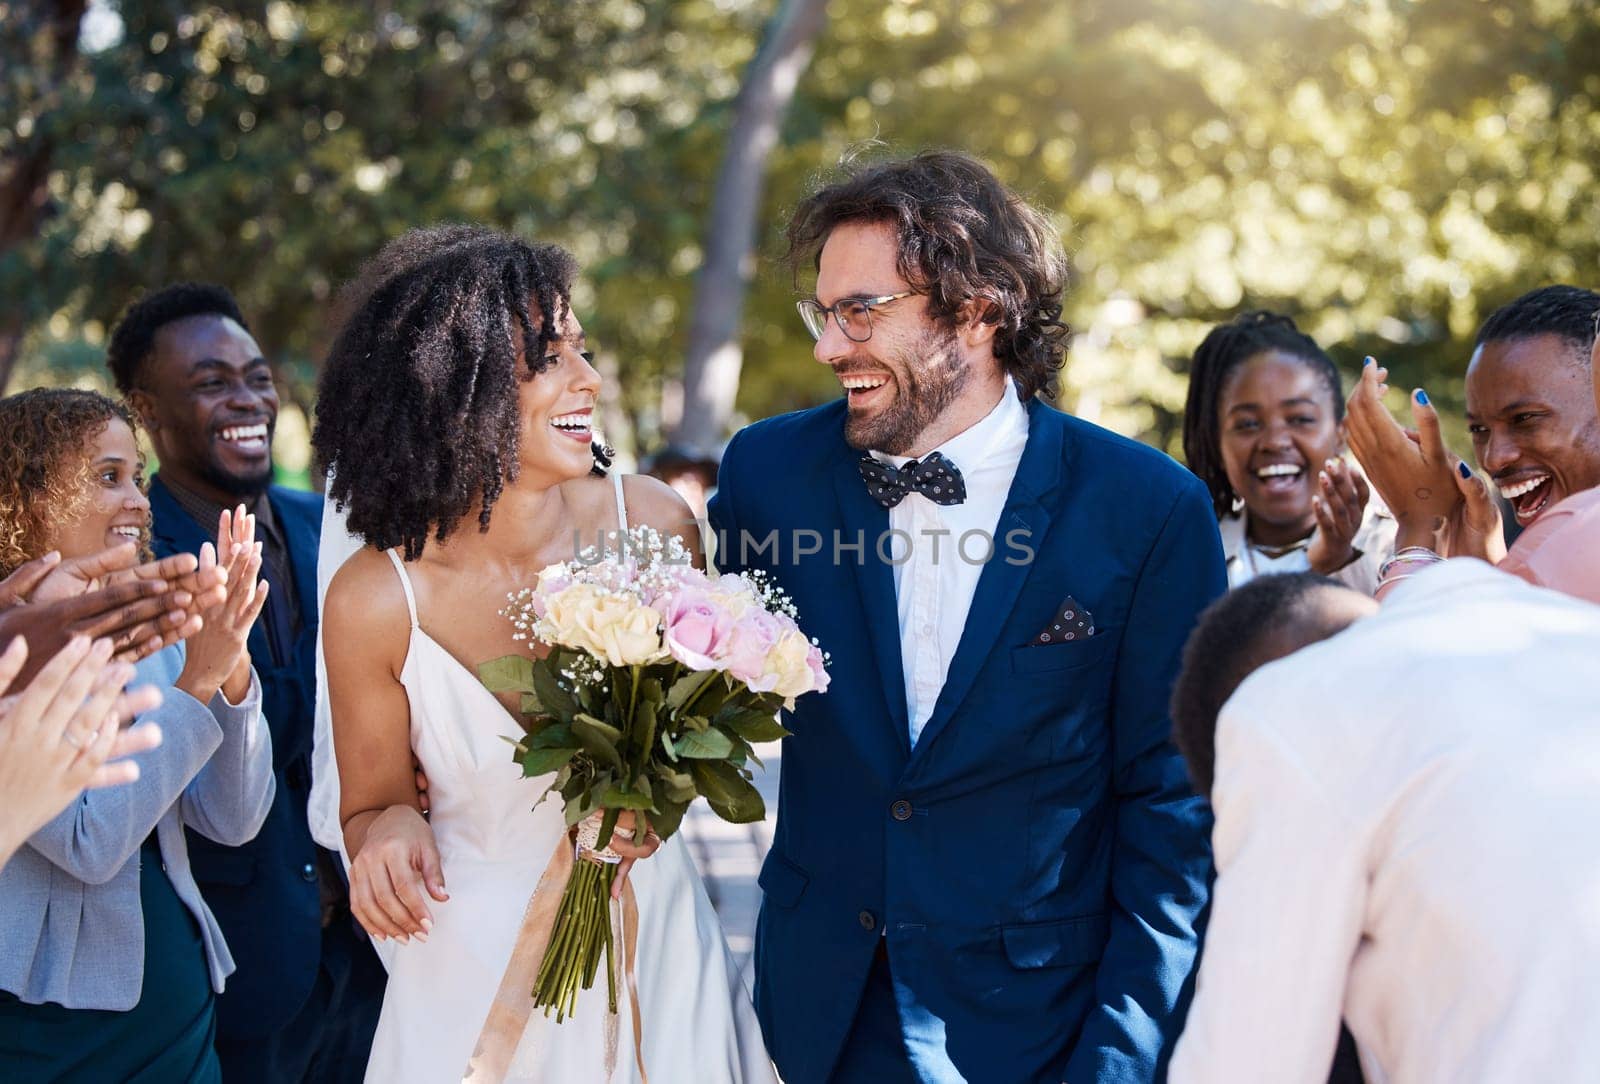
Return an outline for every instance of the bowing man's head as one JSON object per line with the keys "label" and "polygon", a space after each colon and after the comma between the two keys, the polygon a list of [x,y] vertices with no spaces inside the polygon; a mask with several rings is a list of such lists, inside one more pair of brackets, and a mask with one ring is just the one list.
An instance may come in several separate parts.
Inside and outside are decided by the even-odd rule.
{"label": "bowing man's head", "polygon": [[1197,792],[1209,798],[1215,772],[1215,733],[1219,712],[1242,683],[1257,669],[1334,635],[1377,610],[1376,600],[1327,578],[1309,573],[1260,576],[1223,596],[1203,612],[1186,645],[1171,701],[1174,740],[1186,761]]}

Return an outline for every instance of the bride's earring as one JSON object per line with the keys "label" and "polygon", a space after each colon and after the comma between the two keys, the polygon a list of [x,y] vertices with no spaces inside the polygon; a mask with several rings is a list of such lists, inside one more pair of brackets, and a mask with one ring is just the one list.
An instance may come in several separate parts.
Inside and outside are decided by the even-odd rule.
{"label": "bride's earring", "polygon": [[591,441],[591,453],[595,463],[591,472],[598,476],[605,476],[613,462],[616,455],[614,448],[607,443]]}

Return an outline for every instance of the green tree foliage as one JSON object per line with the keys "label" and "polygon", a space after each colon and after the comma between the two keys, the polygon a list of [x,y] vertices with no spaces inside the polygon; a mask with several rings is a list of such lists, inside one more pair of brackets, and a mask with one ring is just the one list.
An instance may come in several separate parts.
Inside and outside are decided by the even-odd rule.
{"label": "green tree foliage", "polygon": [[50,337],[99,336],[134,295],[185,277],[218,281],[234,288],[265,349],[287,366],[291,392],[308,402],[336,290],[382,243],[410,226],[448,220],[478,221],[566,243],[586,267],[580,310],[623,385],[625,422],[654,412],[696,259],[697,211],[718,152],[717,113],[737,92],[737,73],[753,51],[763,11],[725,12],[710,1],[663,5],[623,0],[587,0],[575,4],[394,2],[373,7],[327,2],[215,5],[154,0],[121,6],[122,38],[81,64],[67,96],[29,123],[58,146],[49,188],[56,212],[33,241],[0,256],[0,289],[23,306],[37,329],[34,357],[52,356]]}
{"label": "green tree foliage", "polygon": [[[787,160],[773,172],[798,182],[857,139],[878,138],[900,151],[933,144],[971,149],[1058,218],[1079,272],[1068,310],[1079,335],[1069,358],[1064,405],[1129,433],[1175,448],[1187,357],[1210,324],[1248,306],[1294,313],[1353,372],[1368,351],[1391,363],[1397,384],[1426,384],[1445,404],[1460,404],[1462,373],[1476,326],[1492,307],[1551,280],[1600,285],[1600,203],[1592,196],[1600,157],[1600,18],[1585,0],[1529,3],[1259,0],[1129,0],[1048,4],[1024,0],[951,0],[937,4],[839,0],[791,121]],[[777,274],[757,304],[748,328],[746,408],[760,413],[770,396],[820,397],[832,392],[825,370],[788,363],[807,348],[792,314],[790,281]],[[775,209],[803,191],[793,183],[774,193]]]}
{"label": "green tree foliage", "polygon": [[[1589,0],[1071,0],[835,0],[767,175],[758,277],[746,311],[740,411],[751,417],[823,401],[836,393],[792,310],[798,288],[779,261],[782,223],[813,177],[860,140],[879,138],[895,152],[936,145],[972,149],[1058,218],[1079,270],[1068,311],[1078,331],[1062,400],[1089,418],[1173,447],[1186,357],[1209,323],[1250,305],[1288,309],[1353,369],[1366,351],[1452,406],[1475,326],[1492,306],[1545,281],[1600,282],[1600,203],[1592,195],[1600,154],[1600,20]],[[683,353],[690,291],[732,101],[775,0],[576,0],[572,3],[392,1],[374,7],[321,1],[221,6],[156,0],[122,6],[122,41],[86,58],[61,98],[27,123],[56,142],[49,187],[55,211],[34,239],[0,256],[0,287],[35,329],[30,358],[65,356],[55,340],[104,326],[138,290],[177,278],[213,278],[233,286],[305,398],[336,286],[386,239],[407,226],[449,218],[485,221],[568,243],[586,266],[580,311],[622,390],[613,428],[655,434]]]}

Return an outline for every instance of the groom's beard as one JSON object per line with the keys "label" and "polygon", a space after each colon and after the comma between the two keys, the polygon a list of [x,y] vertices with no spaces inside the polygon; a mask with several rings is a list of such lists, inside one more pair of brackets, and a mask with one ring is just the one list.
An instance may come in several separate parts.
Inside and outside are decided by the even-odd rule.
{"label": "groom's beard", "polygon": [[844,433],[847,444],[858,451],[876,450],[889,455],[907,455],[921,435],[962,393],[971,374],[959,351],[954,331],[931,330],[915,348],[885,364],[895,376],[895,398],[888,408],[872,416],[847,415]]}

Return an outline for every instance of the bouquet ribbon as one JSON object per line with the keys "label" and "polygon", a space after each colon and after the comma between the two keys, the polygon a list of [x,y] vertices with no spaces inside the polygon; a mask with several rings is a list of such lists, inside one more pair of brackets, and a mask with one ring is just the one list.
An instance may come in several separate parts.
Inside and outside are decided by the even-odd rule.
{"label": "bouquet ribbon", "polygon": [[[509,960],[462,1078],[472,1084],[500,1084],[506,1080],[516,1051],[534,1009],[533,992],[537,976],[551,938],[565,886],[576,862],[574,845],[563,835],[531,895]],[[639,921],[636,896],[631,880],[624,882],[621,901],[613,901],[611,916],[613,931],[623,947],[618,966],[624,974],[632,1017],[634,1053],[641,1080],[648,1084],[642,1053],[642,1024],[637,989],[635,965]],[[615,1072],[618,1048],[618,1021],[615,1014],[607,1013],[605,1024],[605,1070],[608,1081]]]}

